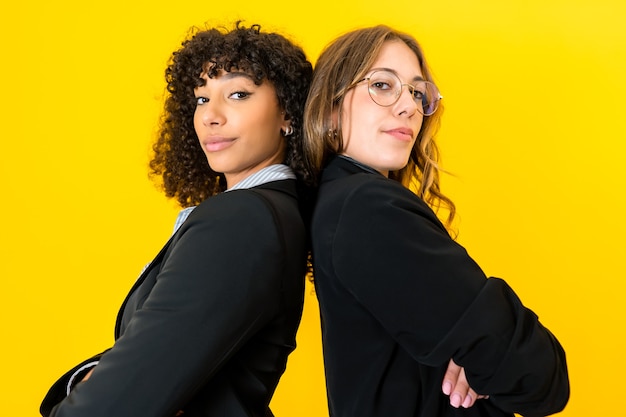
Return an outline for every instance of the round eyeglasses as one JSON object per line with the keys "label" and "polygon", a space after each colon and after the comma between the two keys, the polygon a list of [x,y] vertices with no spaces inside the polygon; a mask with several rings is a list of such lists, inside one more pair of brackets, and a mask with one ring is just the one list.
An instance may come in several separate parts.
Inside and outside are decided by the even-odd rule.
{"label": "round eyeglasses", "polygon": [[402,83],[398,75],[393,72],[386,70],[374,70],[371,75],[356,82],[353,86],[364,81],[368,81],[368,91],[371,98],[376,104],[385,107],[391,106],[399,100],[402,92],[402,88],[406,85],[417,106],[418,110],[425,116],[429,116],[435,113],[437,109],[439,101],[443,98],[435,84],[431,82],[423,80],[418,80],[414,84]]}

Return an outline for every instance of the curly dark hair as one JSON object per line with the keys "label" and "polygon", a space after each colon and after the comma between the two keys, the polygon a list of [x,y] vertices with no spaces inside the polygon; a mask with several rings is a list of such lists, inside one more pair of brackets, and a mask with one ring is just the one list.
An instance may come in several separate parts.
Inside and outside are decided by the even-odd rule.
{"label": "curly dark hair", "polygon": [[303,146],[303,111],[312,75],[312,66],[302,49],[278,33],[261,33],[259,25],[253,25],[248,28],[237,22],[232,30],[214,28],[202,30],[194,27],[180,49],[174,52],[170,58],[165,74],[167,85],[167,93],[158,136],[152,148],[154,155],[149,165],[151,178],[159,182],[168,198],[175,198],[182,207],[197,205],[207,198],[224,190],[226,186],[224,176],[210,168],[195,131],[193,119],[196,106],[194,88],[204,85],[204,80],[200,76],[203,71],[208,71],[209,77],[214,77],[221,70],[230,71],[235,70],[250,73],[258,86],[266,79],[275,87],[279,105],[284,111],[294,130],[293,134],[285,137],[286,142],[285,163],[294,170],[298,178],[306,184],[312,184],[313,174],[304,157]]}

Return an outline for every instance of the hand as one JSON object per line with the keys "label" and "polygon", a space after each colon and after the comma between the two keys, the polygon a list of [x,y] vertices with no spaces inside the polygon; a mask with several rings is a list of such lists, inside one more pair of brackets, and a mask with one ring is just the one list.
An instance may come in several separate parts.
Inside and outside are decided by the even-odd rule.
{"label": "hand", "polygon": [[465,375],[464,369],[458,365],[451,359],[443,379],[442,390],[445,394],[450,396],[450,404],[457,409],[460,406],[464,408],[468,408],[472,407],[477,399],[484,399],[488,398],[488,395],[479,395],[470,387]]}
{"label": "hand", "polygon": [[89,371],[83,378],[81,381],[82,382],[83,382],[89,379],[92,374],[94,369],[96,368],[94,367],[92,367]]}
{"label": "hand", "polygon": [[[89,379],[91,376],[95,367],[94,367],[89,370],[89,372],[83,377],[84,378],[80,381],[83,382]],[[181,410],[177,412],[176,417],[182,416],[184,413],[185,412]]]}

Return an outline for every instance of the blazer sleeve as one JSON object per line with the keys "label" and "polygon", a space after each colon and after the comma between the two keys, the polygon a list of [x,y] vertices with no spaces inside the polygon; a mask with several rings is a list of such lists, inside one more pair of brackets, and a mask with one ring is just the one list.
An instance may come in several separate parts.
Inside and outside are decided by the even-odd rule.
{"label": "blazer sleeve", "polygon": [[84,378],[84,377],[98,362],[104,352],[83,361],[68,371],[57,380],[50,388],[42,401],[40,408],[41,416],[48,417],[56,405],[65,399],[71,389]]}
{"label": "blazer sleeve", "polygon": [[490,400],[502,410],[530,416],[542,416],[561,411],[570,396],[565,354],[557,339],[539,322],[537,316],[523,305],[511,288],[501,279],[487,277],[461,246],[451,239],[430,208],[402,186],[391,187],[388,180],[376,180],[355,188],[344,201],[333,244],[333,266],[340,282],[387,330],[392,337],[418,361],[426,365],[442,366],[452,358],[464,368],[470,385],[478,393],[490,395]]}
{"label": "blazer sleeve", "polygon": [[234,193],[230,196],[197,207],[180,230],[165,257],[155,285],[140,309],[134,313],[124,332],[111,349],[103,355],[89,380],[78,384],[68,397],[53,409],[51,416],[57,417],[90,416],[143,417],[174,416],[189,400],[252,335],[275,315],[279,305],[282,251],[276,225],[267,204],[251,193]]}

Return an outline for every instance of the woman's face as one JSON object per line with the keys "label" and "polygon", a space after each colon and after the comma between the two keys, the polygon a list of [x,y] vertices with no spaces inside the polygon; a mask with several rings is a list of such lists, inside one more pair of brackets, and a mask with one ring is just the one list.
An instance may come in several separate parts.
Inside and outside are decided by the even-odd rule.
{"label": "woman's face", "polygon": [[[367,81],[362,81],[345,94],[341,124],[344,146],[342,153],[375,169],[386,176],[392,171],[398,170],[406,166],[413,146],[422,124],[423,118],[411,93],[406,86],[402,87],[401,94],[397,102],[391,106],[385,107],[376,104],[369,95]],[[412,84],[423,78],[418,59],[414,52],[402,41],[388,41],[383,46],[376,60],[365,77],[369,77],[375,69],[386,69],[396,73],[402,83]]]}
{"label": "woman's face", "polygon": [[279,107],[275,89],[269,82],[265,81],[260,85],[256,85],[251,76],[243,72],[230,72],[220,71],[216,77],[210,79],[204,72],[201,76],[207,84],[194,90],[197,101],[197,105],[194,117],[194,126],[201,145],[212,170],[224,174],[228,189],[250,175],[265,167],[284,161],[285,141],[281,133],[289,125]]}

